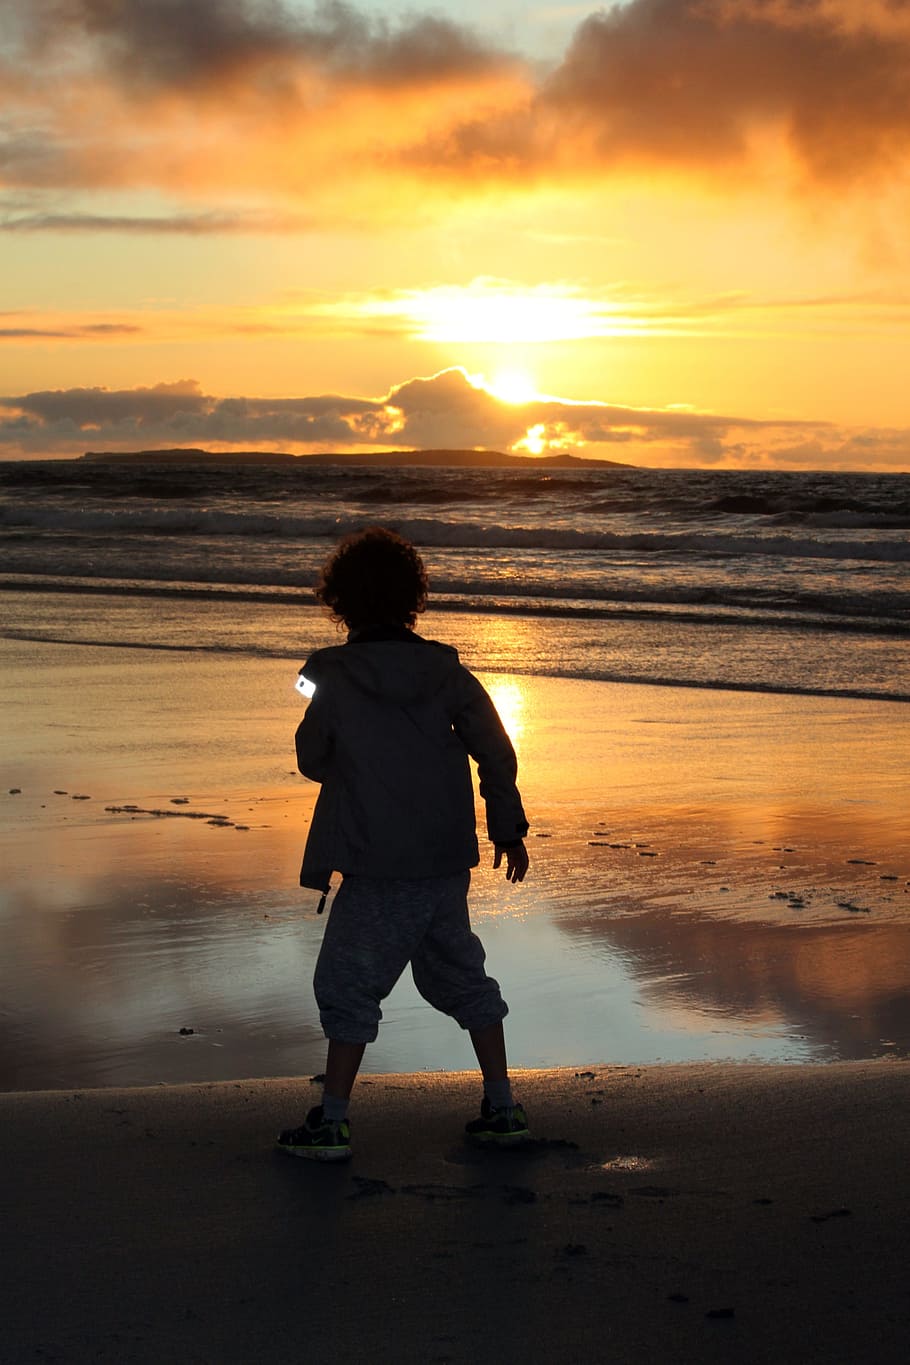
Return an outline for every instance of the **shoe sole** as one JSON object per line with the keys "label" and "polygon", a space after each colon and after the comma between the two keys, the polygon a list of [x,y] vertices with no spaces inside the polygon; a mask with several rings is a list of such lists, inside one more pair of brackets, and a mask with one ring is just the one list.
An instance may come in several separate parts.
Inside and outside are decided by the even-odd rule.
{"label": "shoe sole", "polygon": [[292,1157],[325,1162],[339,1162],[349,1160],[352,1155],[351,1147],[333,1148],[305,1147],[294,1147],[278,1143],[276,1149]]}

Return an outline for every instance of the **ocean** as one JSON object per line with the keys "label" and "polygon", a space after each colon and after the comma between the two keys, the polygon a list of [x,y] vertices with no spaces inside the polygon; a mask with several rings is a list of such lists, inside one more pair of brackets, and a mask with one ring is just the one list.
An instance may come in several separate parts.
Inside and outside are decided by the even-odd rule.
{"label": "ocean", "polygon": [[[341,534],[371,522],[393,527],[417,543],[428,567],[435,636],[457,640],[471,667],[486,672],[910,701],[910,475],[597,468],[370,467],[364,464],[262,463],[212,459],[204,463],[41,461],[0,463],[0,585],[4,590],[4,635],[18,639],[197,650],[262,657],[302,656],[325,639],[325,621],[310,591],[318,567]],[[511,619],[507,633],[494,629],[495,617]]]}

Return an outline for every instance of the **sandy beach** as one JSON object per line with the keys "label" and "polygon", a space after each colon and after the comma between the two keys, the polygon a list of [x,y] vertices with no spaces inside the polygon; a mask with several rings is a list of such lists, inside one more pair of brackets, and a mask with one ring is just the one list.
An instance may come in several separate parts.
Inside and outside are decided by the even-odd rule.
{"label": "sandy beach", "polygon": [[501,1361],[691,1365],[763,1362],[904,1362],[910,1320],[906,1280],[910,1106],[910,865],[907,708],[898,704],[492,674],[485,677],[517,746],[531,824],[532,875],[517,889],[483,865],[472,880],[472,916],[510,1005],[507,1044],[536,1140],[520,1152],[486,1153],[464,1146],[461,1128],[480,1098],[466,1037],[422,1002],[406,976],[390,995],[353,1102],[355,1160],[345,1169],[317,1168],[274,1151],[274,1135],[316,1101],[325,1048],[309,985],[325,922],[297,886],[298,860],[315,792],[293,769],[296,660],[3,640],[0,698],[9,723],[2,736],[0,1034],[0,1360],[235,1365],[314,1358],[443,1365]]}
{"label": "sandy beach", "polygon": [[480,1098],[466,1038],[400,981],[354,1096],[355,1160],[341,1170],[312,1166],[274,1151],[274,1135],[316,1101],[325,1050],[309,983],[324,924],[296,887],[297,860],[315,792],[294,773],[288,745],[298,714],[289,662],[148,651],[3,642],[2,702],[11,722],[3,747],[0,1152],[3,1261],[0,1360],[225,1365],[314,1358],[448,1365],[515,1357],[538,1363],[903,1362],[910,1320],[905,1276],[910,1120],[910,939],[905,706],[828,698],[779,697],[496,675],[487,678],[519,751],[531,827],[532,876],[519,890],[482,866],[472,882],[472,915],[512,1007],[506,1036],[536,1140],[520,1152],[483,1153],[463,1145],[462,1126]]}
{"label": "sandy beach", "polygon": [[706,1066],[530,1071],[516,1077],[537,1138],[524,1150],[488,1153],[464,1146],[459,1129],[477,1101],[477,1078],[467,1075],[364,1076],[354,1096],[354,1161],[334,1169],[290,1159],[272,1148],[273,1132],[311,1104],[316,1088],[308,1079],[0,1095],[3,1265],[0,1358],[8,1365],[29,1361],[254,1365],[262,1361],[328,1359],[461,1365],[512,1358],[538,1362],[745,1362],[903,1363],[910,1323],[906,1273],[910,1131],[910,1063],[885,1062],[802,1067]]}

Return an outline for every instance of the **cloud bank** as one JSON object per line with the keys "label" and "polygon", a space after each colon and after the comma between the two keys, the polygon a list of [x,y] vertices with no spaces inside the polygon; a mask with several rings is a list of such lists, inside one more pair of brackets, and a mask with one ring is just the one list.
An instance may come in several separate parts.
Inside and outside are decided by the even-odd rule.
{"label": "cloud bank", "polygon": [[383,449],[468,448],[547,452],[558,450],[653,465],[906,470],[910,464],[910,430],[841,431],[825,423],[756,421],[739,417],[665,409],[640,409],[604,403],[576,403],[547,396],[518,404],[503,403],[458,367],[431,376],[410,378],[377,399],[337,395],[282,398],[218,397],[204,393],[196,381],[186,380],[124,390],[77,388],[0,396],[0,454],[5,458],[75,456],[87,449],[126,450],[187,446],[221,450],[282,450],[300,453]]}
{"label": "cloud bank", "polygon": [[729,167],[749,161],[754,138],[777,132],[809,180],[846,183],[906,162],[910,132],[910,105],[906,98],[910,68],[910,8],[902,0],[882,5],[869,0],[637,0],[629,6],[592,15],[581,24],[562,64],[545,85],[542,100],[590,140],[593,153],[607,162],[617,158],[648,163]]}
{"label": "cloud bank", "polygon": [[[635,0],[584,17],[565,51],[546,70],[454,20],[412,12],[394,20],[365,15],[348,4],[289,5],[277,0],[168,0],[5,0],[0,20],[0,192],[63,196],[115,190],[152,192],[193,202],[254,194],[275,208],[277,224],[371,220],[401,210],[393,189],[428,210],[434,194],[473,193],[483,184],[506,188],[600,180],[631,172],[745,181],[759,170],[802,188],[861,188],[878,179],[905,175],[910,159],[910,4],[905,0]],[[19,230],[88,227],[90,216],[40,207],[6,217]],[[174,231],[233,231],[244,216],[224,212],[174,214]],[[261,211],[248,220],[254,231],[269,227]],[[128,230],[127,215],[113,214],[108,225]],[[306,217],[287,216],[288,205],[305,206]]]}

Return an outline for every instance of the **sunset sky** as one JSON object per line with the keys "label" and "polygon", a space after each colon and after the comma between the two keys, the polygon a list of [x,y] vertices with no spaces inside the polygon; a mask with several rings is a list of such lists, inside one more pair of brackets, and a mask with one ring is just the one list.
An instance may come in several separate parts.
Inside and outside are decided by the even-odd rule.
{"label": "sunset sky", "polygon": [[4,0],[0,9],[0,459],[176,445],[297,451],[476,446],[539,453],[562,450],[652,465],[910,470],[910,0],[629,0],[604,6],[464,0],[458,5],[312,4],[297,0]]}

